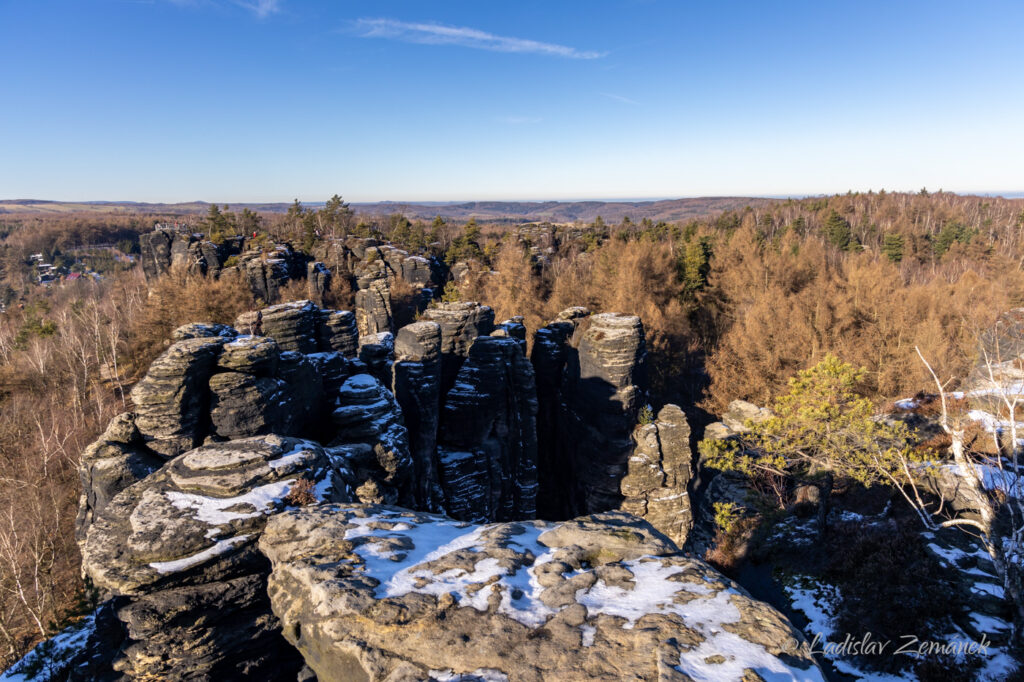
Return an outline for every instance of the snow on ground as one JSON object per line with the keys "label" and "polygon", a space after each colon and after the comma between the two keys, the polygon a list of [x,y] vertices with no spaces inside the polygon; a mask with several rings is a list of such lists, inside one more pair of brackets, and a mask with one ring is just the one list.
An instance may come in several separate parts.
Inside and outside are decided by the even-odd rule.
{"label": "snow on ground", "polygon": [[530,566],[502,567],[496,558],[486,557],[476,562],[471,572],[456,568],[435,575],[430,569],[417,567],[461,550],[472,549],[481,543],[481,533],[486,527],[454,522],[434,522],[420,526],[407,520],[396,523],[377,517],[367,519],[351,518],[357,527],[346,531],[346,539],[406,537],[412,541],[413,548],[392,549],[386,542],[368,542],[353,549],[365,561],[364,572],[380,582],[376,591],[378,598],[397,597],[416,592],[440,596],[447,593],[455,593],[460,604],[486,612],[493,585],[483,589],[468,589],[472,586],[493,582],[502,593],[498,611],[530,627],[540,627],[555,611],[541,602],[539,598],[543,588],[539,583],[534,572],[537,566],[551,561],[554,553],[536,540],[548,528],[522,523],[525,532],[508,541],[512,548],[529,552],[536,558]]}
{"label": "snow on ground", "polygon": [[0,682],[56,682],[65,678],[63,668],[71,658],[81,650],[95,629],[95,612],[51,638],[39,644],[6,671],[0,673]]}
{"label": "snow on ground", "polygon": [[[834,616],[841,602],[841,594],[835,586],[805,575],[790,575],[783,587],[793,609],[801,612],[809,620],[803,631],[811,642],[815,651],[827,658],[837,671],[867,682],[892,682],[917,679],[910,671],[898,676],[861,669],[852,661],[827,648],[827,643],[841,643],[844,636],[834,632]],[[974,565],[964,569],[965,564],[989,561],[988,554],[980,548],[969,551],[953,546],[937,544],[934,533],[924,532],[923,536],[931,541],[926,546],[947,565],[973,577],[982,578],[973,582],[972,590],[980,596],[1003,597],[1003,590],[993,572],[984,571]],[[1005,652],[990,645],[984,656],[983,665],[976,678],[983,681],[1003,679],[1018,666],[1015,660]],[[977,631],[992,635],[1005,634],[1011,624],[1002,619],[979,613],[971,613],[970,622]],[[973,638],[958,627],[953,626],[952,631],[935,639],[955,645],[969,643]],[[905,642],[895,642],[893,648],[901,646]],[[816,634],[819,641],[813,641]]]}
{"label": "snow on ground", "polygon": [[828,660],[836,670],[866,682],[903,682],[917,679],[911,673],[901,676],[863,670],[850,661],[840,656],[837,651],[829,648],[828,644],[840,644],[844,638],[834,632],[834,615],[841,601],[841,595],[837,587],[805,575],[792,575],[783,587],[789,597],[792,608],[802,613],[809,620],[803,631],[812,644],[814,651]]}

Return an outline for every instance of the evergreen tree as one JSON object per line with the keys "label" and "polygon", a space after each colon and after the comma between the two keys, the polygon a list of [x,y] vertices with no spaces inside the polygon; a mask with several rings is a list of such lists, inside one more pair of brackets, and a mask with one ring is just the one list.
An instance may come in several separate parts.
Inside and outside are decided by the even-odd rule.
{"label": "evergreen tree", "polygon": [[849,222],[836,211],[832,209],[825,221],[823,227],[824,234],[829,243],[841,250],[848,250],[855,244]]}
{"label": "evergreen tree", "polygon": [[765,421],[748,424],[750,431],[740,436],[738,441],[706,440],[699,445],[709,465],[722,470],[735,470],[750,476],[769,474],[783,477],[804,485],[811,485],[819,489],[818,533],[825,534],[830,499],[835,475],[847,477],[867,486],[881,482],[886,483],[900,471],[900,467],[910,451],[908,426],[901,422],[889,423],[875,419],[872,402],[857,392],[866,372],[829,355],[816,365],[800,372],[789,381],[790,391],[774,403],[775,415]]}
{"label": "evergreen tree", "polygon": [[895,233],[886,233],[883,240],[882,248],[882,252],[892,263],[898,263],[902,261],[904,254],[904,238],[901,234]]}

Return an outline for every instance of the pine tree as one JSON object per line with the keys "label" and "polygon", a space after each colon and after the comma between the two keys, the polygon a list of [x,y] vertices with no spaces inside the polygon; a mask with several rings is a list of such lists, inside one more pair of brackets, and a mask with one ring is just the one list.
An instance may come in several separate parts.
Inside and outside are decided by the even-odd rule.
{"label": "pine tree", "polygon": [[840,250],[849,250],[855,243],[852,238],[852,233],[849,222],[836,211],[833,208],[824,222],[823,229],[826,238],[829,242]]}
{"label": "pine tree", "polygon": [[904,237],[898,233],[886,233],[883,240],[882,248],[882,252],[892,263],[898,263],[902,261],[904,253]]}

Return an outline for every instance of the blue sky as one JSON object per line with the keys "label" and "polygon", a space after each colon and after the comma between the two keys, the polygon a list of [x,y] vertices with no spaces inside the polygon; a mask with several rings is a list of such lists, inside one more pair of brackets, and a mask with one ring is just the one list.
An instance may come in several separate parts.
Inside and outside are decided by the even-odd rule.
{"label": "blue sky", "polygon": [[835,2],[534,1],[492,2],[241,0],[0,0],[0,198],[168,201],[316,201],[340,192],[347,200],[551,199],[812,194],[886,188],[892,190],[1020,191],[1024,185],[1024,2]]}

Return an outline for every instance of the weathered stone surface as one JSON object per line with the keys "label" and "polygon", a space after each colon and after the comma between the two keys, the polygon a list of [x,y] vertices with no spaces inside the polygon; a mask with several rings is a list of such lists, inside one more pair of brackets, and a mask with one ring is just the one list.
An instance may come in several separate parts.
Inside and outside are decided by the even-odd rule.
{"label": "weathered stone surface", "polygon": [[[266,304],[272,303],[278,300],[281,288],[290,280],[288,263],[283,258],[262,258],[260,253],[251,254],[241,263],[241,269],[255,297]],[[243,328],[236,324],[239,329]]]}
{"label": "weathered stone surface", "polygon": [[349,376],[355,373],[353,365],[341,352],[321,352],[304,356],[311,364],[319,380],[322,391],[323,399],[326,404],[331,404],[337,395],[339,390]]}
{"label": "weathered stone surface", "polygon": [[229,339],[233,338],[237,335],[237,331],[233,328],[227,325],[221,324],[199,323],[190,323],[177,328],[172,335],[172,340],[177,341],[194,338],[200,338],[223,337]]}
{"label": "weathered stone surface", "polygon": [[394,335],[389,332],[380,332],[375,334],[360,337],[359,359],[366,368],[367,372],[375,377],[385,386],[391,386],[392,376],[392,365],[394,353]]}
{"label": "weathered stone surface", "polygon": [[151,282],[169,269],[171,260],[171,246],[175,233],[169,230],[156,230],[152,232],[139,235],[140,251],[140,262],[147,281]]}
{"label": "weathered stone surface", "polygon": [[413,466],[401,410],[393,395],[374,377],[368,374],[358,374],[349,378],[340,389],[331,418],[337,430],[332,446],[332,455],[354,473],[355,479],[349,480],[359,500],[386,500],[391,503],[412,504],[411,477]]}
{"label": "weathered stone surface", "polygon": [[80,459],[79,472],[81,487],[78,516],[76,520],[76,538],[82,541],[96,514],[101,512],[113,497],[132,484],[144,478],[163,466],[163,460],[145,448],[135,423],[135,414],[125,413],[114,418],[100,438],[85,449]]}
{"label": "weathered stone surface", "polygon": [[525,357],[527,353],[527,331],[523,316],[517,316],[497,324],[491,336],[514,338],[519,344]]}
{"label": "weathered stone surface", "polygon": [[693,459],[689,441],[690,429],[684,413],[677,405],[666,405],[659,412],[653,423],[638,427],[634,435],[636,446],[629,460],[627,474],[620,484],[624,499],[619,509],[642,518],[682,547],[693,524],[688,486],[693,474]]}
{"label": "weathered stone surface", "polygon": [[395,397],[401,407],[409,434],[409,444],[413,465],[413,489],[416,508],[429,511],[441,511],[443,504],[443,494],[440,487],[437,463],[437,435],[440,417],[441,331],[438,323],[423,321],[401,327],[395,339],[395,360],[393,366],[393,386]]}
{"label": "weathered stone surface", "polygon": [[446,394],[455,382],[455,377],[477,337],[490,335],[494,328],[494,311],[489,307],[473,302],[440,303],[435,307],[427,309],[421,316],[422,320],[435,322],[440,325],[442,337],[441,345],[442,363],[442,395]]}
{"label": "weathered stone surface", "polygon": [[325,297],[330,288],[332,275],[330,271],[324,263],[318,262],[311,262],[307,264],[307,287],[309,299],[315,304],[321,307],[325,306]]}
{"label": "weathered stone surface", "polygon": [[562,420],[560,458],[570,469],[572,485],[569,516],[618,508],[623,499],[619,483],[626,473],[633,446],[632,435],[638,411],[646,395],[645,359],[646,353],[643,325],[638,317],[613,313],[601,313],[582,319],[570,340],[562,386]]}
{"label": "weathered stone surface", "polygon": [[318,346],[321,351],[337,351],[349,358],[353,358],[358,355],[359,337],[355,316],[351,311],[321,310],[320,315],[320,324],[318,328]]}
{"label": "weathered stone surface", "polygon": [[300,665],[280,636],[277,622],[270,613],[265,590],[267,562],[254,547],[268,516],[285,509],[287,496],[300,477],[311,481],[313,500],[345,500],[344,484],[325,450],[314,443],[297,439],[264,436],[196,448],[169,462],[162,469],[118,494],[96,517],[82,545],[83,571],[99,589],[124,598],[117,617],[126,624],[129,641],[114,661],[114,668],[133,679],[267,679],[298,672]]}
{"label": "weathered stone surface", "polygon": [[208,241],[204,241],[201,234],[194,234],[183,229],[158,228],[151,232],[140,235],[140,260],[146,279],[150,283],[165,273],[173,266],[185,267],[191,272],[204,275],[208,273],[215,275],[220,271],[224,257],[220,248]]}
{"label": "weathered stone surface", "polygon": [[393,331],[393,324],[389,283],[385,261],[378,259],[373,261],[361,263],[358,272],[357,283],[358,289],[355,296],[356,321],[360,337],[374,335],[378,333]]}
{"label": "weathered stone surface", "polygon": [[270,433],[293,434],[290,393],[284,381],[275,377],[261,376],[237,372],[222,372],[211,377],[209,383],[211,394],[210,418],[215,435],[224,438],[239,438]]}
{"label": "weathered stone surface", "polygon": [[209,400],[209,390],[207,382],[225,341],[223,337],[185,339],[174,343],[152,363],[146,375],[131,391],[131,398],[135,405],[136,425],[150,449],[166,457],[173,457],[198,445],[205,435],[205,423]]}
{"label": "weathered stone surface", "polygon": [[764,408],[743,400],[735,400],[730,403],[722,417],[722,422],[734,433],[745,433],[749,431],[748,422],[760,423],[770,418],[773,414],[768,408]]}
{"label": "weathered stone surface", "polygon": [[477,675],[492,680],[741,680],[762,679],[823,680],[802,637],[780,613],[757,601],[705,563],[676,554],[674,545],[643,522],[624,514],[605,514],[560,524],[535,521],[474,526],[433,515],[385,507],[333,505],[292,511],[272,518],[259,544],[273,564],[268,590],[285,637],[299,649],[321,682],[449,679]]}
{"label": "weathered stone surface", "polygon": [[568,457],[561,434],[564,424],[562,417],[562,385],[567,356],[569,339],[573,336],[579,320],[590,314],[585,308],[572,308],[559,314],[558,319],[535,331],[530,359],[535,369],[538,403],[537,426],[538,450],[538,477],[539,481],[538,512],[540,518],[564,518],[568,513],[565,494],[571,482],[571,469],[567,462]]}
{"label": "weathered stone surface", "polygon": [[536,513],[537,478],[536,459],[536,423],[537,401],[533,367],[525,357],[515,339],[486,336],[479,337],[469,350],[469,357],[460,369],[453,387],[446,395],[441,415],[439,465],[447,513],[462,520],[507,520],[533,517]]}
{"label": "weathered stone surface", "polygon": [[324,440],[329,407],[324,388],[324,379],[332,382],[333,377],[321,377],[317,372],[318,363],[314,363],[308,356],[292,351],[282,353],[278,376],[287,388],[287,398],[277,407],[277,411],[287,412],[290,416],[290,427],[278,433],[286,435],[300,435]]}
{"label": "weathered stone surface", "polygon": [[280,359],[280,350],[276,341],[270,338],[259,336],[244,335],[225,343],[217,364],[219,368],[239,372],[244,372],[257,375],[275,375]]}
{"label": "weathered stone surface", "polygon": [[282,350],[310,353],[317,352],[317,330],[320,320],[321,312],[311,301],[305,300],[279,304],[256,311],[244,313],[237,318],[235,328],[246,332],[256,325],[258,313],[262,315],[261,329],[251,333],[273,338]]}

